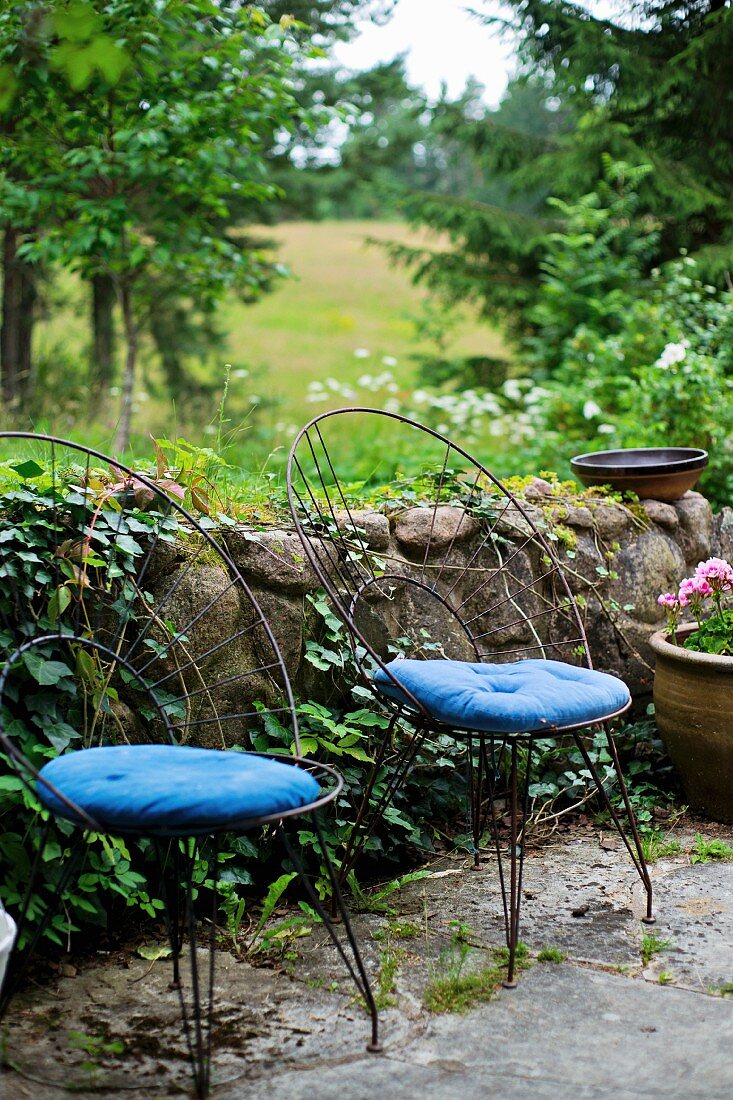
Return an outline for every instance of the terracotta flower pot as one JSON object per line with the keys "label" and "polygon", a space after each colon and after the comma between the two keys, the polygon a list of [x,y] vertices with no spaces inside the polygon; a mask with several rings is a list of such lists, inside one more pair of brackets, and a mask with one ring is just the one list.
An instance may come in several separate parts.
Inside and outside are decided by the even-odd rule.
{"label": "terracotta flower pot", "polygon": [[[665,632],[659,630],[649,640],[656,656],[654,699],[658,729],[681,779],[690,807],[697,812],[721,822],[733,823],[733,657],[694,652],[667,640]],[[677,637],[682,641],[695,627],[678,629]]]}

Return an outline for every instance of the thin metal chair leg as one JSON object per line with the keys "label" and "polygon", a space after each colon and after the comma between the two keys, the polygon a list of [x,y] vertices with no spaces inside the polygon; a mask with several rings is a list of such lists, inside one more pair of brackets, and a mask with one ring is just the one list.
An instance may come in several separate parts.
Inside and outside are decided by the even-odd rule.
{"label": "thin metal chair leg", "polygon": [[338,882],[325,842],[320,824],[315,813],[312,819],[321,854],[332,890],[332,901],[336,907],[353,960],[347,955],[344,945],[336,933],[334,925],[303,866],[299,855],[281,823],[279,830],[284,846],[295,868],[313,907],[321,919],[328,934],[358,991],[364,999],[371,1021],[371,1037],[367,1045],[367,1051],[378,1053],[383,1049],[379,1037],[379,1026],[378,1011],[369,980]]}
{"label": "thin metal chair leg", "polygon": [[[357,860],[371,836],[381,816],[389,806],[404,783],[425,736],[425,731],[419,729],[414,731],[408,748],[399,763],[386,789],[375,806],[371,808],[362,822],[359,830],[354,826],[347,852],[342,862],[339,876],[339,883],[343,887],[349,872],[355,867]],[[368,802],[376,781],[376,772],[362,801]]]}
{"label": "thin metal chair leg", "polygon": [[634,842],[633,848],[624,829],[618,812],[614,806],[579,732],[573,734],[574,741],[594,782],[603,806],[609,814],[616,830],[623,842],[631,858],[633,864],[645,888],[646,896],[646,914],[642,919],[644,923],[653,924],[656,919],[653,915],[653,900],[652,885],[634,813],[629,800],[615,743],[608,727],[604,723],[604,728],[622,799]]}
{"label": "thin metal chair leg", "polygon": [[473,737],[468,737],[467,742],[466,773],[466,780],[469,817],[467,823],[473,843],[473,861],[472,870],[480,870],[479,849],[481,834],[482,778],[481,755],[482,737],[480,741],[478,767],[474,767],[473,750]]}
{"label": "thin metal chair leg", "polygon": [[[495,765],[494,743],[492,738],[490,759],[486,756],[486,780],[488,792],[488,818],[487,822],[492,836],[497,861],[497,865],[507,939],[508,944],[510,922],[507,885],[501,848],[501,840],[498,817],[496,809],[496,787],[498,775],[498,769]],[[505,752],[506,744],[502,743],[501,755]]]}
{"label": "thin metal chair leg", "polygon": [[508,950],[508,963],[507,978],[501,983],[506,989],[516,988],[515,971],[516,953],[519,940],[519,930],[525,849],[525,838],[524,834],[527,817],[532,741],[527,741],[527,758],[521,804],[521,830],[519,821],[520,811],[518,792],[518,743],[516,737],[511,744],[510,801],[510,872]]}
{"label": "thin metal chair leg", "polygon": [[642,880],[647,898],[646,914],[642,919],[643,923],[652,924],[657,921],[653,913],[653,888],[635,815],[630,802],[617,747],[609,725],[607,721],[604,725],[604,730],[619,784],[619,788],[634,842],[638,858],[637,870]]}

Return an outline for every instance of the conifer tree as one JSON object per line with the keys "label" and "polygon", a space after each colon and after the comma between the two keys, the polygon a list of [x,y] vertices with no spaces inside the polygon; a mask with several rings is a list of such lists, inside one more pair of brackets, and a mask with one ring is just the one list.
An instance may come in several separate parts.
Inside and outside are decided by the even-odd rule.
{"label": "conifer tree", "polygon": [[411,219],[447,231],[454,245],[450,251],[397,255],[412,266],[416,276],[451,298],[476,300],[486,315],[506,320],[511,335],[523,332],[535,295],[545,236],[557,228],[558,208],[546,205],[551,194],[571,202],[595,189],[609,159],[653,167],[639,187],[639,216],[653,217],[659,229],[655,251],[648,259],[649,268],[672,259],[684,248],[697,259],[700,277],[723,286],[733,266],[733,12],[729,0],[620,0],[605,18],[570,0],[508,0],[509,16],[485,15],[486,29],[509,28],[519,40],[520,75],[509,91],[508,100],[531,91],[546,104],[545,126],[528,125],[504,103],[498,110],[456,129],[471,155],[480,155],[486,171],[501,185],[502,196],[494,203],[412,196],[406,204]]}

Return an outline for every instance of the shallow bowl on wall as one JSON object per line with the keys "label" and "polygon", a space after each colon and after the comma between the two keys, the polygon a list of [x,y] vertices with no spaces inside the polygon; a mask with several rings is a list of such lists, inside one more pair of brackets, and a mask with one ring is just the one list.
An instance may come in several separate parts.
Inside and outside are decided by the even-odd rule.
{"label": "shallow bowl on wall", "polygon": [[645,448],[604,451],[582,454],[571,459],[571,468],[575,476],[586,486],[610,485],[614,489],[620,491],[632,491],[640,497],[668,501],[676,500],[695,485],[708,460],[708,454],[704,449],[672,447],[668,448]]}

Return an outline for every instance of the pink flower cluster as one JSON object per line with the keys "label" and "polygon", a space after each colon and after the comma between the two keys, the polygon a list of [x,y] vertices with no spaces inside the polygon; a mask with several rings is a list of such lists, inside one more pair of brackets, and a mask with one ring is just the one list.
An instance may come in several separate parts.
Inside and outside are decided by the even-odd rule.
{"label": "pink flower cluster", "polygon": [[693,576],[682,580],[677,593],[662,593],[656,602],[667,610],[669,634],[673,634],[676,629],[681,609],[688,607],[699,620],[702,614],[703,600],[712,598],[718,612],[722,610],[722,596],[733,593],[733,566],[723,559],[714,557],[698,564]]}
{"label": "pink flower cluster", "polygon": [[701,562],[696,569],[695,577],[709,586],[710,594],[716,592],[728,593],[733,592],[733,568],[726,560],[719,558],[710,558],[705,562]]}

